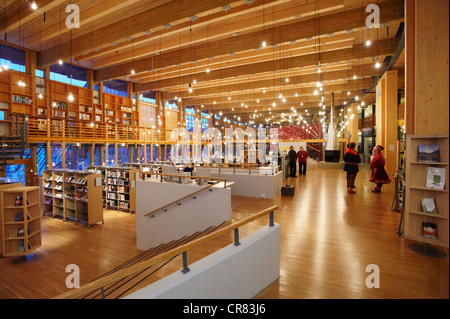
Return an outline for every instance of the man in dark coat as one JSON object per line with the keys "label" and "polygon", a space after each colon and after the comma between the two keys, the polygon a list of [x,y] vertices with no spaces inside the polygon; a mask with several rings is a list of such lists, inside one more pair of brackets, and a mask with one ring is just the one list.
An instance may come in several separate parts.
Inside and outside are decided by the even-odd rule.
{"label": "man in dark coat", "polygon": [[290,150],[288,154],[290,167],[290,177],[292,177],[296,178],[297,158],[297,153],[294,148],[294,146],[290,146]]}
{"label": "man in dark coat", "polygon": [[352,141],[348,146],[348,148],[343,158],[345,163],[344,169],[347,173],[347,188],[349,193],[355,193],[354,189],[355,187],[354,182],[355,184],[355,179],[359,170],[358,164],[361,163],[361,159],[359,155],[355,150],[356,144]]}

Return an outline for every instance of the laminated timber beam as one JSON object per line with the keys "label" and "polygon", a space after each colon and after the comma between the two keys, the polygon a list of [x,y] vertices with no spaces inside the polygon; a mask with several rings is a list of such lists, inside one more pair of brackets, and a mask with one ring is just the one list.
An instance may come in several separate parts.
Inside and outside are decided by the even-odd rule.
{"label": "laminated timber beam", "polygon": [[[261,47],[261,43],[265,39],[268,46],[302,39],[315,37],[317,32],[316,28],[317,22],[315,18],[310,18],[306,20],[302,20],[258,31],[243,34],[235,38],[231,37],[210,43],[206,42],[189,48],[185,48],[175,51],[140,59],[133,61],[133,68],[137,73],[150,71],[152,65],[154,69],[166,67],[176,64],[191,62],[191,51],[194,51],[196,60],[205,59],[216,56],[251,50]],[[357,8],[321,16],[320,21],[321,26],[320,31],[322,35],[344,31],[351,29],[360,28],[364,25],[366,16],[363,7]],[[385,1],[379,3],[380,11],[380,23],[386,23],[390,21],[403,19],[403,2],[398,0],[393,1]],[[128,75],[130,71],[131,62],[99,70],[95,74],[95,81],[102,81]],[[173,59],[176,55],[177,59]]]}
{"label": "laminated timber beam", "polygon": [[[318,60],[318,54],[305,55],[270,61],[212,71],[209,73],[203,72],[180,77],[173,79],[166,79],[145,83],[134,83],[134,92],[140,92],[160,89],[176,85],[188,85],[193,78],[200,82],[203,82],[244,75],[254,74],[277,71],[286,69],[286,66],[293,65],[298,67],[315,65]],[[368,48],[364,48],[364,44],[358,44],[353,48],[349,48],[324,52],[320,53],[320,61],[325,64],[329,63],[347,61],[355,58],[355,52],[361,52],[358,58],[363,58],[372,57],[380,55],[391,55],[395,53],[399,42],[399,38],[392,38],[378,41]]]}
{"label": "laminated timber beam", "polygon": [[[194,1],[188,0],[178,0],[176,1],[171,1],[160,6],[146,10],[130,18],[119,21],[99,29],[95,33],[83,35],[72,40],[72,46],[79,51],[89,51],[92,47],[96,47],[105,43],[105,39],[110,39],[125,38],[139,30],[145,31],[181,19],[228,4],[229,0],[198,0]],[[38,56],[38,66],[42,67],[54,62],[54,47],[41,52]],[[70,52],[71,44],[68,42],[60,44],[60,58],[65,59],[70,57]]]}

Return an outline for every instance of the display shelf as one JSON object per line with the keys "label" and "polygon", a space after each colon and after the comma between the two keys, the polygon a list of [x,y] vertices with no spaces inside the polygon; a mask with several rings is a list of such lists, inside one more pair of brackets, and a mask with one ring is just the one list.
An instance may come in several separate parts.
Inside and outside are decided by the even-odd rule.
{"label": "display shelf", "polygon": [[106,209],[129,212],[130,213],[134,213],[136,209],[136,179],[139,179],[140,171],[133,167],[117,167],[95,166],[89,166],[87,169],[101,174],[103,187],[103,204]]}
{"label": "display shelf", "polygon": [[2,223],[2,238],[3,256],[8,257],[21,256],[25,256],[32,253],[41,246],[40,202],[39,187],[28,187],[21,186],[7,189],[1,191]]}
{"label": "display shelf", "polygon": [[[404,237],[421,243],[434,245],[449,248],[449,210],[448,206],[449,194],[449,170],[449,142],[448,135],[440,135],[432,136],[416,135],[406,137],[406,157],[405,180],[405,207],[404,212],[405,224]],[[444,189],[426,187],[427,172],[429,167],[436,168],[441,168],[445,170],[445,174]],[[440,161],[419,161],[419,153],[418,149],[419,145],[439,145]],[[423,213],[421,198],[432,198],[437,208],[437,213]],[[425,238],[423,235],[423,223],[430,223],[436,225],[436,238]]]}
{"label": "display shelf", "polygon": [[[59,217],[64,221],[73,221],[71,222],[86,224],[89,228],[93,225],[104,221],[103,216],[102,198],[101,175],[86,171],[64,170],[48,170],[43,172],[43,179],[44,215],[49,215],[55,218]],[[50,182],[52,186],[50,194]]]}

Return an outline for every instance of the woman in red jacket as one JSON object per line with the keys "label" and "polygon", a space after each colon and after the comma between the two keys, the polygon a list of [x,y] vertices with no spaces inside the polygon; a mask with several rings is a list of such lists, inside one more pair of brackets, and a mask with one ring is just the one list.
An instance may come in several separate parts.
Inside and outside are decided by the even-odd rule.
{"label": "woman in red jacket", "polygon": [[308,159],[308,155],[306,151],[303,150],[305,149],[301,146],[298,153],[297,152],[297,157],[299,164],[299,175],[306,175],[306,167]]}
{"label": "woman in red jacket", "polygon": [[378,144],[373,150],[374,156],[371,162],[370,168],[372,169],[372,174],[370,180],[370,182],[376,183],[377,185],[375,189],[371,192],[377,193],[381,193],[381,189],[383,184],[389,184],[391,181],[388,176],[384,168],[385,164],[385,160],[381,152],[384,148]]}

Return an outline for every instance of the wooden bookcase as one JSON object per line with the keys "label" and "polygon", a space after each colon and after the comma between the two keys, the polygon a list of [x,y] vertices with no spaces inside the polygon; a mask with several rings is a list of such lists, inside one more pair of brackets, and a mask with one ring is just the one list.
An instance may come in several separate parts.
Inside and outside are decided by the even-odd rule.
{"label": "wooden bookcase", "polygon": [[[449,248],[449,147],[449,139],[448,135],[436,135],[432,136],[422,135],[406,136],[406,156],[405,179],[405,211],[404,209],[405,226],[404,237],[420,242]],[[430,188],[426,188],[426,182],[428,167],[438,167],[446,169],[445,186],[443,190]],[[418,145],[439,145],[440,149],[440,162],[419,162],[418,157]],[[422,235],[422,222],[435,223],[437,228],[437,239],[424,238]],[[421,202],[421,198],[433,198],[437,207],[438,213],[423,213]]]}
{"label": "wooden bookcase", "polygon": [[100,222],[104,223],[103,217],[102,194],[102,190],[101,183],[96,183],[97,177],[101,182],[101,174],[95,174],[90,172],[66,170],[48,170],[43,172],[43,186],[44,208],[43,215],[49,215],[54,218],[60,217],[65,221],[74,221],[76,225],[77,223],[85,224],[89,227]]}
{"label": "wooden bookcase", "polygon": [[[0,179],[0,193],[4,190],[6,190],[12,188],[19,187],[23,186],[23,183],[20,183],[15,181],[11,181],[7,179],[1,178]],[[0,240],[2,240],[3,236],[3,229],[2,225],[3,217],[3,208],[1,200],[0,201]],[[3,253],[3,244],[0,244],[0,258],[2,257]]]}
{"label": "wooden bookcase", "polygon": [[86,169],[91,170],[101,174],[103,187],[103,206],[107,209],[127,212],[132,213],[136,211],[136,177],[139,177],[140,173],[139,169],[128,167],[115,167],[91,166]]}
{"label": "wooden bookcase", "polygon": [[21,256],[25,256],[30,254],[42,245],[41,233],[40,210],[40,187],[28,187],[20,186],[1,191],[2,221],[2,229],[3,235],[2,240],[3,252],[3,256],[8,257]]}

